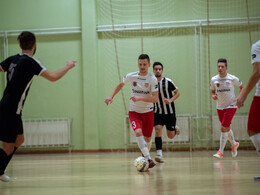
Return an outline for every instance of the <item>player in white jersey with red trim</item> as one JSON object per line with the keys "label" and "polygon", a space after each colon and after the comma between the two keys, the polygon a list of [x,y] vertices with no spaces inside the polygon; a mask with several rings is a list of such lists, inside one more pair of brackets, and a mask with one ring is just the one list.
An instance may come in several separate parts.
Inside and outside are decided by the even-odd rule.
{"label": "player in white jersey with red trim", "polygon": [[[260,40],[253,44],[252,46],[251,53],[252,59],[251,57],[251,62],[253,65],[253,71],[247,85],[243,90],[241,94],[236,98],[236,105],[239,107],[243,106],[243,104],[251,90],[256,86],[256,91],[250,108],[248,120],[248,129],[247,131],[249,136],[255,147],[258,154],[260,155],[260,121],[259,123],[260,115]],[[255,179],[260,180],[260,177],[255,177]]]}
{"label": "player in white jersey with red trim", "polygon": [[213,77],[212,77],[210,86],[211,92],[211,97],[217,101],[217,110],[220,122],[221,122],[220,146],[219,150],[216,154],[212,155],[217,158],[223,158],[224,149],[226,144],[227,140],[229,140],[232,146],[232,157],[237,157],[237,150],[239,143],[235,141],[232,129],[230,128],[231,122],[236,111],[237,107],[234,101],[235,99],[234,86],[240,87],[240,93],[243,88],[242,82],[235,76],[227,73],[227,60],[222,58],[218,59],[218,70],[219,74]]}
{"label": "player in white jersey with red trim", "polygon": [[153,128],[154,121],[153,108],[153,103],[158,102],[158,85],[157,80],[154,75],[148,72],[150,65],[150,60],[148,54],[141,54],[138,59],[138,63],[139,71],[127,74],[124,78],[122,82],[117,85],[113,92],[109,97],[104,100],[106,104],[112,103],[114,97],[123,87],[127,83],[131,83],[131,93],[129,113],[129,117],[131,124],[136,136],[138,145],[142,153],[149,163],[149,168],[155,167],[155,164],[151,158],[149,151],[151,147],[151,139]]}

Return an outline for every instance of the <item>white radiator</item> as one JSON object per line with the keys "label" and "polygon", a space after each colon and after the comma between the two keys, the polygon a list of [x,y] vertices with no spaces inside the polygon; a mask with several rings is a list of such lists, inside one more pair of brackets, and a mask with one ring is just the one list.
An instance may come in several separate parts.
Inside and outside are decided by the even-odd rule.
{"label": "white radiator", "polygon": [[25,139],[23,145],[22,143],[22,147],[65,147],[70,146],[70,119],[66,118],[44,118],[42,119],[24,119],[23,121],[24,131],[24,135]]}
{"label": "white radiator", "polygon": [[[250,139],[247,133],[247,127],[248,115],[235,115],[232,120],[231,128],[234,134],[235,140],[239,140],[244,141],[250,140]],[[213,126],[213,140],[215,141],[219,141],[220,139],[220,130],[221,126],[220,122],[218,118],[218,116],[213,116],[213,122],[212,120]]]}
{"label": "white radiator", "polygon": [[[166,127],[164,126],[162,134],[162,140],[163,142],[180,143],[187,143],[190,141],[191,129],[191,116],[189,115],[179,115],[181,116],[177,116],[177,121],[176,123],[177,125],[180,129],[180,135],[176,135],[173,139],[169,139],[167,136]],[[126,132],[125,139],[125,143],[137,143],[135,134],[130,124],[129,117],[127,116],[129,115],[125,116],[125,134]],[[154,142],[155,132],[155,130],[153,130],[152,138],[152,142]]]}

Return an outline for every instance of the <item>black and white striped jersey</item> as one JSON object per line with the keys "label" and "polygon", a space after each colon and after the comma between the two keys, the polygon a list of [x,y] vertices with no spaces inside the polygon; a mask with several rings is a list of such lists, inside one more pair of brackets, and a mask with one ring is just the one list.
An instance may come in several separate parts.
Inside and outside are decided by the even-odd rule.
{"label": "black and white striped jersey", "polygon": [[174,102],[170,103],[172,104],[167,104],[163,101],[165,97],[166,98],[169,99],[173,97],[173,92],[178,88],[171,79],[165,77],[164,76],[160,82],[158,82],[158,86],[159,98],[158,102],[154,104],[154,113],[161,114],[171,114],[175,113],[175,109]]}
{"label": "black and white striped jersey", "polygon": [[11,56],[2,62],[1,61],[0,65],[5,72],[7,72],[6,76],[7,84],[2,98],[0,104],[1,109],[9,110],[7,112],[15,113],[19,115],[21,114],[23,107],[25,101],[32,82],[33,76],[35,75],[39,75],[47,69],[43,66],[42,66],[40,62],[34,58],[26,54],[16,54],[18,55]]}

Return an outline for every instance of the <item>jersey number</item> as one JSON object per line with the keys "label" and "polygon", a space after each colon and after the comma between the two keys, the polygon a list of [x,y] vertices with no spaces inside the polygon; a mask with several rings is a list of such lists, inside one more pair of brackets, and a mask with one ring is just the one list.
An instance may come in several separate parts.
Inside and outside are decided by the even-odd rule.
{"label": "jersey number", "polygon": [[11,63],[8,71],[9,72],[8,75],[8,80],[10,81],[12,79],[15,67],[16,67],[16,64]]}
{"label": "jersey number", "polygon": [[136,124],[135,121],[131,121],[133,122],[131,123],[134,130],[136,128]]}

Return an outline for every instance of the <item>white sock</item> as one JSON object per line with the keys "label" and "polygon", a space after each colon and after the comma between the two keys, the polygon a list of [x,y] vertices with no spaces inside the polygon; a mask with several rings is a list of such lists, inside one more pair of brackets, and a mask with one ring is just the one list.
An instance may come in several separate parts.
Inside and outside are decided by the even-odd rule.
{"label": "white sock", "polygon": [[162,150],[157,150],[157,155],[162,157]]}
{"label": "white sock", "polygon": [[137,143],[139,148],[146,159],[151,159],[148,148],[143,136],[139,136],[141,137],[136,137],[137,139]]}
{"label": "white sock", "polygon": [[148,150],[150,151],[152,144],[152,139],[150,142],[146,142],[147,144]]}
{"label": "white sock", "polygon": [[258,133],[252,136],[250,136],[250,138],[254,145],[258,154],[260,155],[260,133]]}
{"label": "white sock", "polygon": [[219,151],[223,154],[224,153],[224,149],[228,138],[228,132],[221,132],[220,139],[220,146]]}
{"label": "white sock", "polygon": [[230,131],[228,133],[228,139],[232,146],[232,147],[236,145],[236,141],[235,141],[232,129],[230,129]]}

